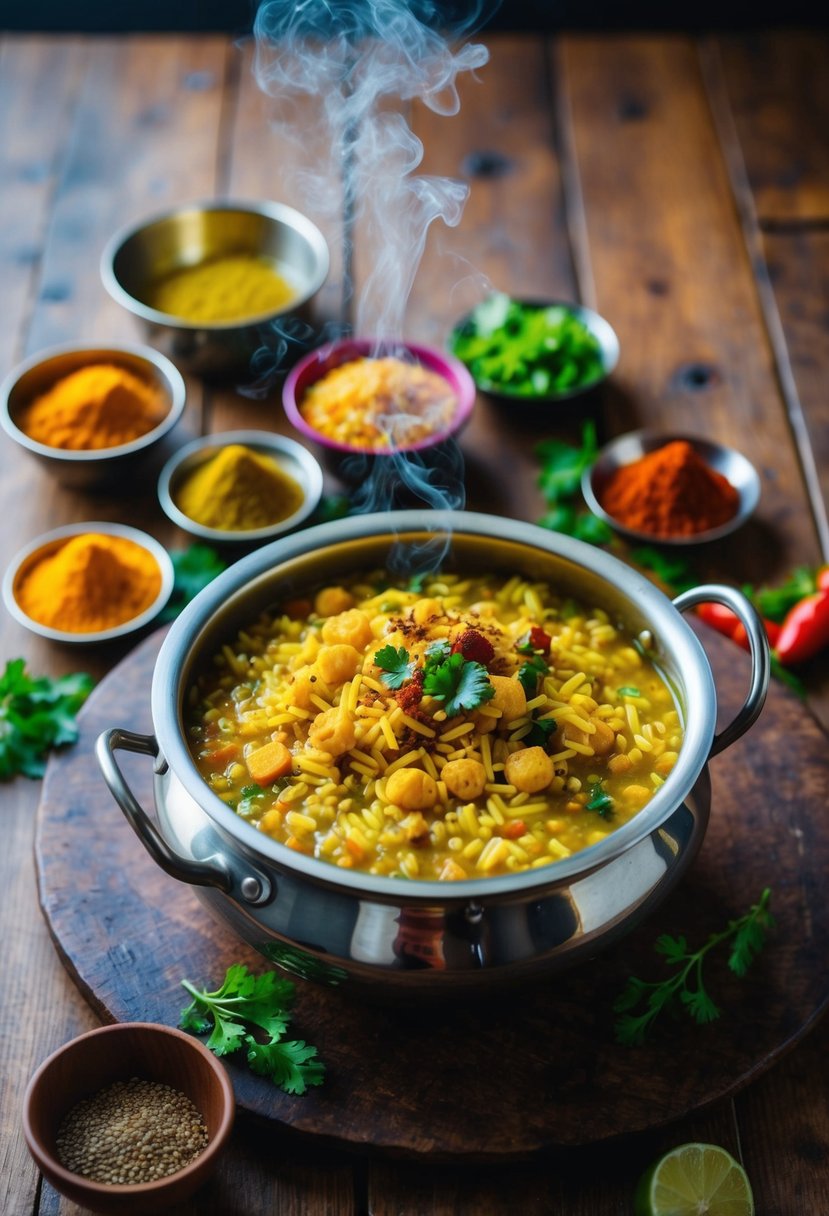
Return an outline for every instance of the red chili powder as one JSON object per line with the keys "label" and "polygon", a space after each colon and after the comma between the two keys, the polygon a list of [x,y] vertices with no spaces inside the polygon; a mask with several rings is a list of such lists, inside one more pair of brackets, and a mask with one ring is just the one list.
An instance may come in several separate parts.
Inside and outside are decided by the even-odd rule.
{"label": "red chili powder", "polygon": [[604,509],[624,526],[658,536],[691,535],[721,526],[734,517],[739,505],[739,492],[725,477],[708,466],[687,441],[674,441],[612,472],[598,497]]}

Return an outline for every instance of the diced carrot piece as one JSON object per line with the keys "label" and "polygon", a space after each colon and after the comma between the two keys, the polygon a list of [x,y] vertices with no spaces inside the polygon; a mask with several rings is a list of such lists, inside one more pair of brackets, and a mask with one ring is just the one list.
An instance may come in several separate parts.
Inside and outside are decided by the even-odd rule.
{"label": "diced carrot piece", "polygon": [[526,826],[523,820],[518,819],[505,825],[501,833],[502,836],[508,839],[517,839],[526,834]]}
{"label": "diced carrot piece", "polygon": [[250,753],[246,758],[246,762],[251,778],[260,785],[267,785],[290,772],[293,764],[293,759],[289,750],[281,742],[273,741]]}
{"label": "diced carrot piece", "polygon": [[228,743],[226,745],[208,753],[205,759],[212,767],[218,767],[223,766],[239,756],[239,744],[235,743]]}
{"label": "diced carrot piece", "polygon": [[346,850],[358,861],[362,860],[364,856],[364,851],[358,842],[349,837],[347,837],[344,842]]}
{"label": "diced carrot piece", "polygon": [[439,876],[443,880],[460,880],[467,877],[466,873],[461,866],[456,863],[453,859],[448,858],[445,862]]}

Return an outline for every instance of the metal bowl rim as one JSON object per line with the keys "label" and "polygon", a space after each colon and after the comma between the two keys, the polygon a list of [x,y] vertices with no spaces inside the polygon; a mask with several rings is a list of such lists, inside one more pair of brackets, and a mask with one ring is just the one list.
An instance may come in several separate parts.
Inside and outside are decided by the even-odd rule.
{"label": "metal bowl rim", "polygon": [[[297,527],[307,519],[316,508],[322,496],[323,486],[323,473],[318,461],[303,445],[291,438],[277,433],[251,429],[244,429],[226,432],[215,432],[191,441],[172,454],[160,471],[157,488],[160,506],[170,520],[184,530],[203,539],[223,543],[246,544],[275,538]],[[172,496],[171,486],[182,464],[190,457],[209,448],[220,448],[234,443],[242,444],[266,452],[280,452],[289,456],[301,467],[305,481],[302,485],[303,503],[292,515],[276,524],[256,529],[231,531],[218,529],[199,524],[178,507]]]}
{"label": "metal bowl rim", "polygon": [[[240,844],[248,855],[313,880],[318,885],[396,902],[420,903],[494,899],[543,891],[590,872],[616,858],[661,826],[688,794],[708,760],[716,722],[716,694],[712,673],[702,645],[670,601],[645,576],[606,553],[567,536],[546,531],[534,525],[476,513],[444,511],[430,512],[431,525],[418,510],[348,517],[283,538],[238,561],[193,600],[174,623],[156,660],[151,693],[152,718],[161,753],[184,787],[224,834]],[[266,836],[240,818],[210,790],[193,762],[179,725],[184,660],[198,650],[199,636],[219,608],[285,561],[310,554],[340,541],[369,540],[402,532],[446,532],[502,540],[559,555],[605,579],[638,605],[670,654],[681,653],[682,662],[676,662],[685,683],[685,737],[677,765],[646,807],[602,842],[546,866],[512,875],[461,880],[448,885],[434,880],[407,880],[347,871],[323,861],[302,856]]]}
{"label": "metal bowl rim", "polygon": [[[289,315],[308,302],[323,286],[330,270],[330,251],[323,233],[308,216],[287,204],[269,200],[207,199],[169,207],[124,226],[114,233],[105,246],[100,259],[100,272],[103,285],[112,298],[134,315],[149,323],[186,332],[199,331],[220,334],[258,326],[285,315]],[[316,274],[299,293],[278,309],[227,322],[189,321],[153,308],[132,295],[121,283],[114,270],[116,256],[130,240],[154,225],[180,215],[222,211],[253,214],[291,227],[302,235],[312,249],[317,263]]]}
{"label": "metal bowl rim", "polygon": [[[140,344],[120,343],[97,347],[84,343],[72,342],[52,346],[33,354],[14,367],[0,385],[0,423],[11,439],[36,455],[72,464],[94,464],[133,455],[151,446],[170,432],[182,416],[186,403],[186,385],[180,372],[168,357],[151,347]],[[33,439],[18,427],[11,414],[10,398],[19,381],[34,368],[65,355],[88,354],[94,357],[89,363],[103,361],[107,356],[130,355],[154,367],[161,376],[169,403],[167,413],[157,426],[128,443],[100,449],[63,449],[44,444]]]}

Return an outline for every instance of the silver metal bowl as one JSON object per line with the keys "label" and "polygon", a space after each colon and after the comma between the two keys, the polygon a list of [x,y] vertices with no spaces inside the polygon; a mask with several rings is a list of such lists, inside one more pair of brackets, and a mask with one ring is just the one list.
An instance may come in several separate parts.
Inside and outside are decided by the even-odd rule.
{"label": "silver metal bowl", "polygon": [[[703,586],[671,602],[641,575],[603,551],[532,525],[471,513],[403,511],[347,518],[285,538],[239,561],[199,595],[175,623],[159,654],[152,685],[153,736],[113,728],[100,736],[97,753],[107,784],[145,846],[166,871],[196,887],[210,911],[269,958],[297,972],[332,983],[350,979],[405,991],[457,991],[492,985],[563,966],[607,944],[668,893],[694,857],[704,835],[710,800],[707,760],[738,738],[760,713],[769,678],[769,653],[764,631],[748,601],[735,589]],[[385,566],[401,545],[445,542],[445,567],[507,575],[523,573],[604,607],[635,635],[649,631],[656,660],[673,690],[684,722],[685,738],[676,767],[640,814],[598,844],[550,865],[521,873],[446,883],[374,876],[346,870],[293,852],[242,820],[206,786],[187,748],[182,708],[196,670],[271,603],[337,577]],[[746,624],[753,660],[750,688],[743,707],[727,729],[716,735],[716,691],[705,652],[681,613],[708,599],[728,604]],[[140,807],[119,770],[115,754],[120,748],[154,757],[157,823]],[[401,934],[427,931],[437,966],[424,966],[401,949]]]}
{"label": "silver metal bowl", "polygon": [[[100,347],[71,343],[45,349],[26,359],[11,372],[0,387],[0,422],[11,439],[28,452],[63,485],[86,490],[114,486],[127,488],[156,461],[156,469],[164,460],[169,439],[185,408],[186,392],[183,378],[170,360],[150,347],[130,345]],[[100,363],[114,364],[157,386],[167,406],[163,420],[150,431],[129,443],[103,449],[69,450],[48,446],[33,439],[17,425],[21,409],[51,388],[58,381],[83,367]]]}
{"label": "silver metal bowl", "polygon": [[[173,523],[193,535],[214,544],[227,545],[252,545],[271,540],[298,527],[307,520],[319,503],[323,487],[322,469],[315,457],[296,441],[275,433],[251,430],[214,433],[192,441],[170,457],[159,476],[158,495],[161,507]],[[176,491],[188,474],[229,444],[240,444],[272,459],[301,486],[303,501],[297,510],[277,523],[265,527],[240,531],[221,530],[198,523],[181,510],[176,501]]]}
{"label": "silver metal bowl", "polygon": [[[263,347],[277,351],[280,335],[293,334],[292,322],[309,319],[311,302],[325,281],[329,270],[329,251],[322,233],[306,216],[281,202],[210,200],[177,206],[116,232],[103,251],[100,270],[106,291],[141,323],[149,341],[169,354],[182,367],[199,375],[212,376],[244,371],[255,351]],[[273,260],[297,290],[285,307],[245,320],[222,323],[191,322],[159,311],[147,303],[156,284],[174,271],[228,254],[260,254]]]}
{"label": "silver metal bowl", "polygon": [[[739,452],[713,440],[691,435],[641,430],[616,437],[600,451],[596,460],[582,475],[582,491],[586,502],[591,511],[615,530],[632,539],[649,544],[689,546],[719,539],[735,531],[747,521],[756,509],[760,495],[760,480],[756,470],[749,460]],[[727,479],[739,493],[738,509],[732,518],[719,527],[689,534],[667,536],[636,530],[623,524],[605,510],[600,501],[603,487],[613,472],[676,440],[687,441],[707,465]]]}

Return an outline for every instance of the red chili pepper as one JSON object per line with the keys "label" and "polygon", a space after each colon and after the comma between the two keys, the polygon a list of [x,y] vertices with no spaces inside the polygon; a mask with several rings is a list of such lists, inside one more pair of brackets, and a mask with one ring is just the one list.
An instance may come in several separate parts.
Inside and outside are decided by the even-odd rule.
{"label": "red chili pepper", "polygon": [[816,572],[816,584],[818,591],[829,591],[829,565],[826,565],[819,568]]}
{"label": "red chili pepper", "polygon": [[467,629],[460,634],[451,647],[451,654],[461,653],[465,660],[478,662],[485,666],[492,661],[495,652],[492,643],[479,632],[472,629]]}
{"label": "red chili pepper", "polygon": [[825,589],[805,598],[791,608],[784,619],[775,648],[779,659],[783,664],[800,663],[812,657],[829,644],[829,589]]}
{"label": "red chili pepper", "polygon": [[[716,630],[736,643],[746,650],[750,649],[746,629],[739,617],[729,608],[722,604],[711,602],[707,602],[697,606],[697,613],[700,618]],[[780,631],[780,627],[777,623],[761,617],[770,645],[775,647]]]}
{"label": "red chili pepper", "polygon": [[539,626],[533,626],[518,640],[517,647],[522,653],[531,650],[545,655],[549,654],[552,643],[552,637]]}

